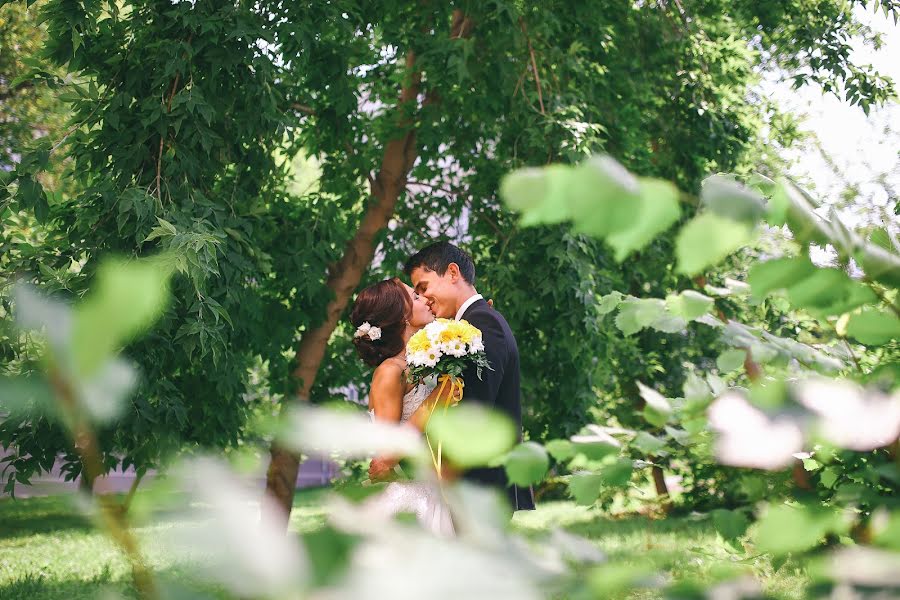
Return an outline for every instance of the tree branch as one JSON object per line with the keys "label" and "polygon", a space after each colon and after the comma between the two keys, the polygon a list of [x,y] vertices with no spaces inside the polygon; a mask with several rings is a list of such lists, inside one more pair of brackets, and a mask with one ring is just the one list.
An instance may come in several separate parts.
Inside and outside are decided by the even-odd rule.
{"label": "tree branch", "polygon": [[539,102],[540,110],[540,114],[545,115],[545,110],[542,97],[542,88],[539,74],[538,72],[534,50],[529,36],[527,30],[524,18],[520,17],[519,22],[523,33],[525,37],[530,56],[532,70],[534,75],[535,79]]}

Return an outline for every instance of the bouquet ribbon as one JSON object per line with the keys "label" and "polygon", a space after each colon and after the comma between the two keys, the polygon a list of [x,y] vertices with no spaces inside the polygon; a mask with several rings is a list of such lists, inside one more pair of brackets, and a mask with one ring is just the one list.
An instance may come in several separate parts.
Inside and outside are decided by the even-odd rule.
{"label": "bouquet ribbon", "polygon": [[[444,412],[451,406],[455,406],[461,398],[464,387],[464,382],[461,378],[446,374],[441,374],[438,379],[439,383],[438,394],[429,413],[429,421],[439,404],[443,404]],[[431,455],[433,465],[436,471],[438,479],[442,479],[442,440],[438,441],[436,453],[426,430],[425,438]]]}

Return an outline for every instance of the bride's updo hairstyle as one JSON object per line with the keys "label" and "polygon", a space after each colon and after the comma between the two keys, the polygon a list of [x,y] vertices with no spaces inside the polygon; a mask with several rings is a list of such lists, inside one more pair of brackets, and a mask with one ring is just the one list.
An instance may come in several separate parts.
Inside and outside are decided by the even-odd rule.
{"label": "bride's updo hairstyle", "polygon": [[[396,355],[404,349],[403,333],[408,319],[412,312],[412,303],[405,286],[396,278],[381,281],[366,288],[359,293],[351,313],[350,320],[354,328],[353,342],[360,357],[367,364],[375,368],[386,359]],[[356,336],[355,332],[364,322],[381,329],[380,339],[372,340],[368,335]]]}

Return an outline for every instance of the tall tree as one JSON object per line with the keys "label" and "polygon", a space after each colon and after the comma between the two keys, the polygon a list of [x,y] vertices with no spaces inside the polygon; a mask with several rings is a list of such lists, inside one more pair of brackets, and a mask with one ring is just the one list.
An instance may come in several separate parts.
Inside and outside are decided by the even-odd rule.
{"label": "tall tree", "polygon": [[[332,387],[361,379],[347,351],[348,333],[340,318],[353,292],[367,278],[395,272],[401,256],[434,232],[464,237],[483,266],[485,288],[513,302],[508,311],[533,342],[527,386],[537,401],[530,427],[536,435],[552,425],[554,394],[577,399],[571,407],[572,424],[589,411],[592,394],[586,359],[610,346],[596,326],[584,352],[561,352],[552,335],[593,317],[598,291],[638,282],[619,267],[600,272],[558,311],[546,311],[553,294],[517,294],[523,284],[568,287],[604,249],[554,228],[523,235],[495,198],[499,177],[515,167],[576,159],[604,147],[641,173],[665,175],[689,189],[709,170],[733,168],[753,144],[762,108],[746,101],[755,68],[765,59],[799,69],[816,59],[815,44],[846,45],[852,23],[846,3],[793,1],[791,10],[776,11],[776,2],[609,2],[602,9],[573,0],[534,4],[514,2],[280,2],[46,0],[38,3],[49,32],[44,57],[73,75],[71,134],[30,154],[67,152],[78,189],[68,197],[50,198],[47,229],[60,237],[15,266],[36,273],[36,282],[65,281],[62,293],[80,294],[103,252],[137,255],[170,250],[180,274],[173,282],[173,303],[154,333],[130,350],[145,370],[145,381],[122,425],[100,435],[110,466],[121,457],[146,469],[183,443],[224,447],[236,443],[255,400],[245,401],[252,368],[263,369],[273,394],[287,403],[325,398]],[[284,158],[301,149],[318,161],[322,172],[317,188],[297,197],[287,192]],[[18,445],[22,458],[34,447],[64,449],[41,421],[2,423],[0,438]],[[298,459],[275,446],[267,484],[285,510],[290,506]],[[30,211],[43,188],[31,184],[41,161],[30,161],[13,175],[14,211]],[[662,289],[675,276],[664,269],[670,247],[664,239],[642,256]],[[815,72],[840,87],[851,63],[838,51]],[[878,101],[887,90],[882,81],[865,73],[864,98]],[[558,256],[562,267],[549,274],[531,266],[545,256]],[[793,35],[813,10],[820,25],[811,36]],[[566,370],[535,357],[549,347]],[[834,12],[843,16],[841,28],[823,26]],[[366,270],[377,252],[380,266]]]}

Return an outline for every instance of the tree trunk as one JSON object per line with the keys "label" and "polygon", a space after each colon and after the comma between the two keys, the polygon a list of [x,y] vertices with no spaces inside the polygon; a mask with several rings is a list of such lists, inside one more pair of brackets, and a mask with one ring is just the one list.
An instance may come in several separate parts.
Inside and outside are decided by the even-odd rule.
{"label": "tree trunk", "polygon": [[93,495],[94,483],[94,477],[91,476],[86,468],[82,464],[81,474],[79,480],[79,490],[83,493],[89,496]]}
{"label": "tree trunk", "polygon": [[668,513],[671,507],[671,500],[664,476],[664,472],[661,467],[654,465],[651,470],[654,483],[657,495],[661,502],[661,507],[664,512]]}
{"label": "tree trunk", "polygon": [[[374,255],[376,237],[387,225],[394,212],[398,198],[406,189],[407,177],[417,158],[416,133],[409,104],[415,103],[420,90],[421,74],[417,69],[415,53],[411,51],[406,56],[407,80],[401,91],[396,109],[398,128],[403,134],[386,144],[377,176],[370,178],[372,200],[355,235],[348,243],[341,259],[330,269],[327,285],[335,297],[327,304],[325,321],[304,334],[297,350],[297,365],[293,375],[299,382],[298,394],[289,402],[295,404],[308,401],[329,340],[354,291],[359,284]],[[271,459],[267,474],[266,492],[271,495],[281,509],[278,515],[264,515],[263,518],[277,520],[286,528],[290,514],[299,466],[299,455],[273,442],[270,452]],[[465,37],[471,29],[471,22],[457,9],[453,14],[452,38]],[[433,93],[425,97],[426,104],[436,101]]]}

